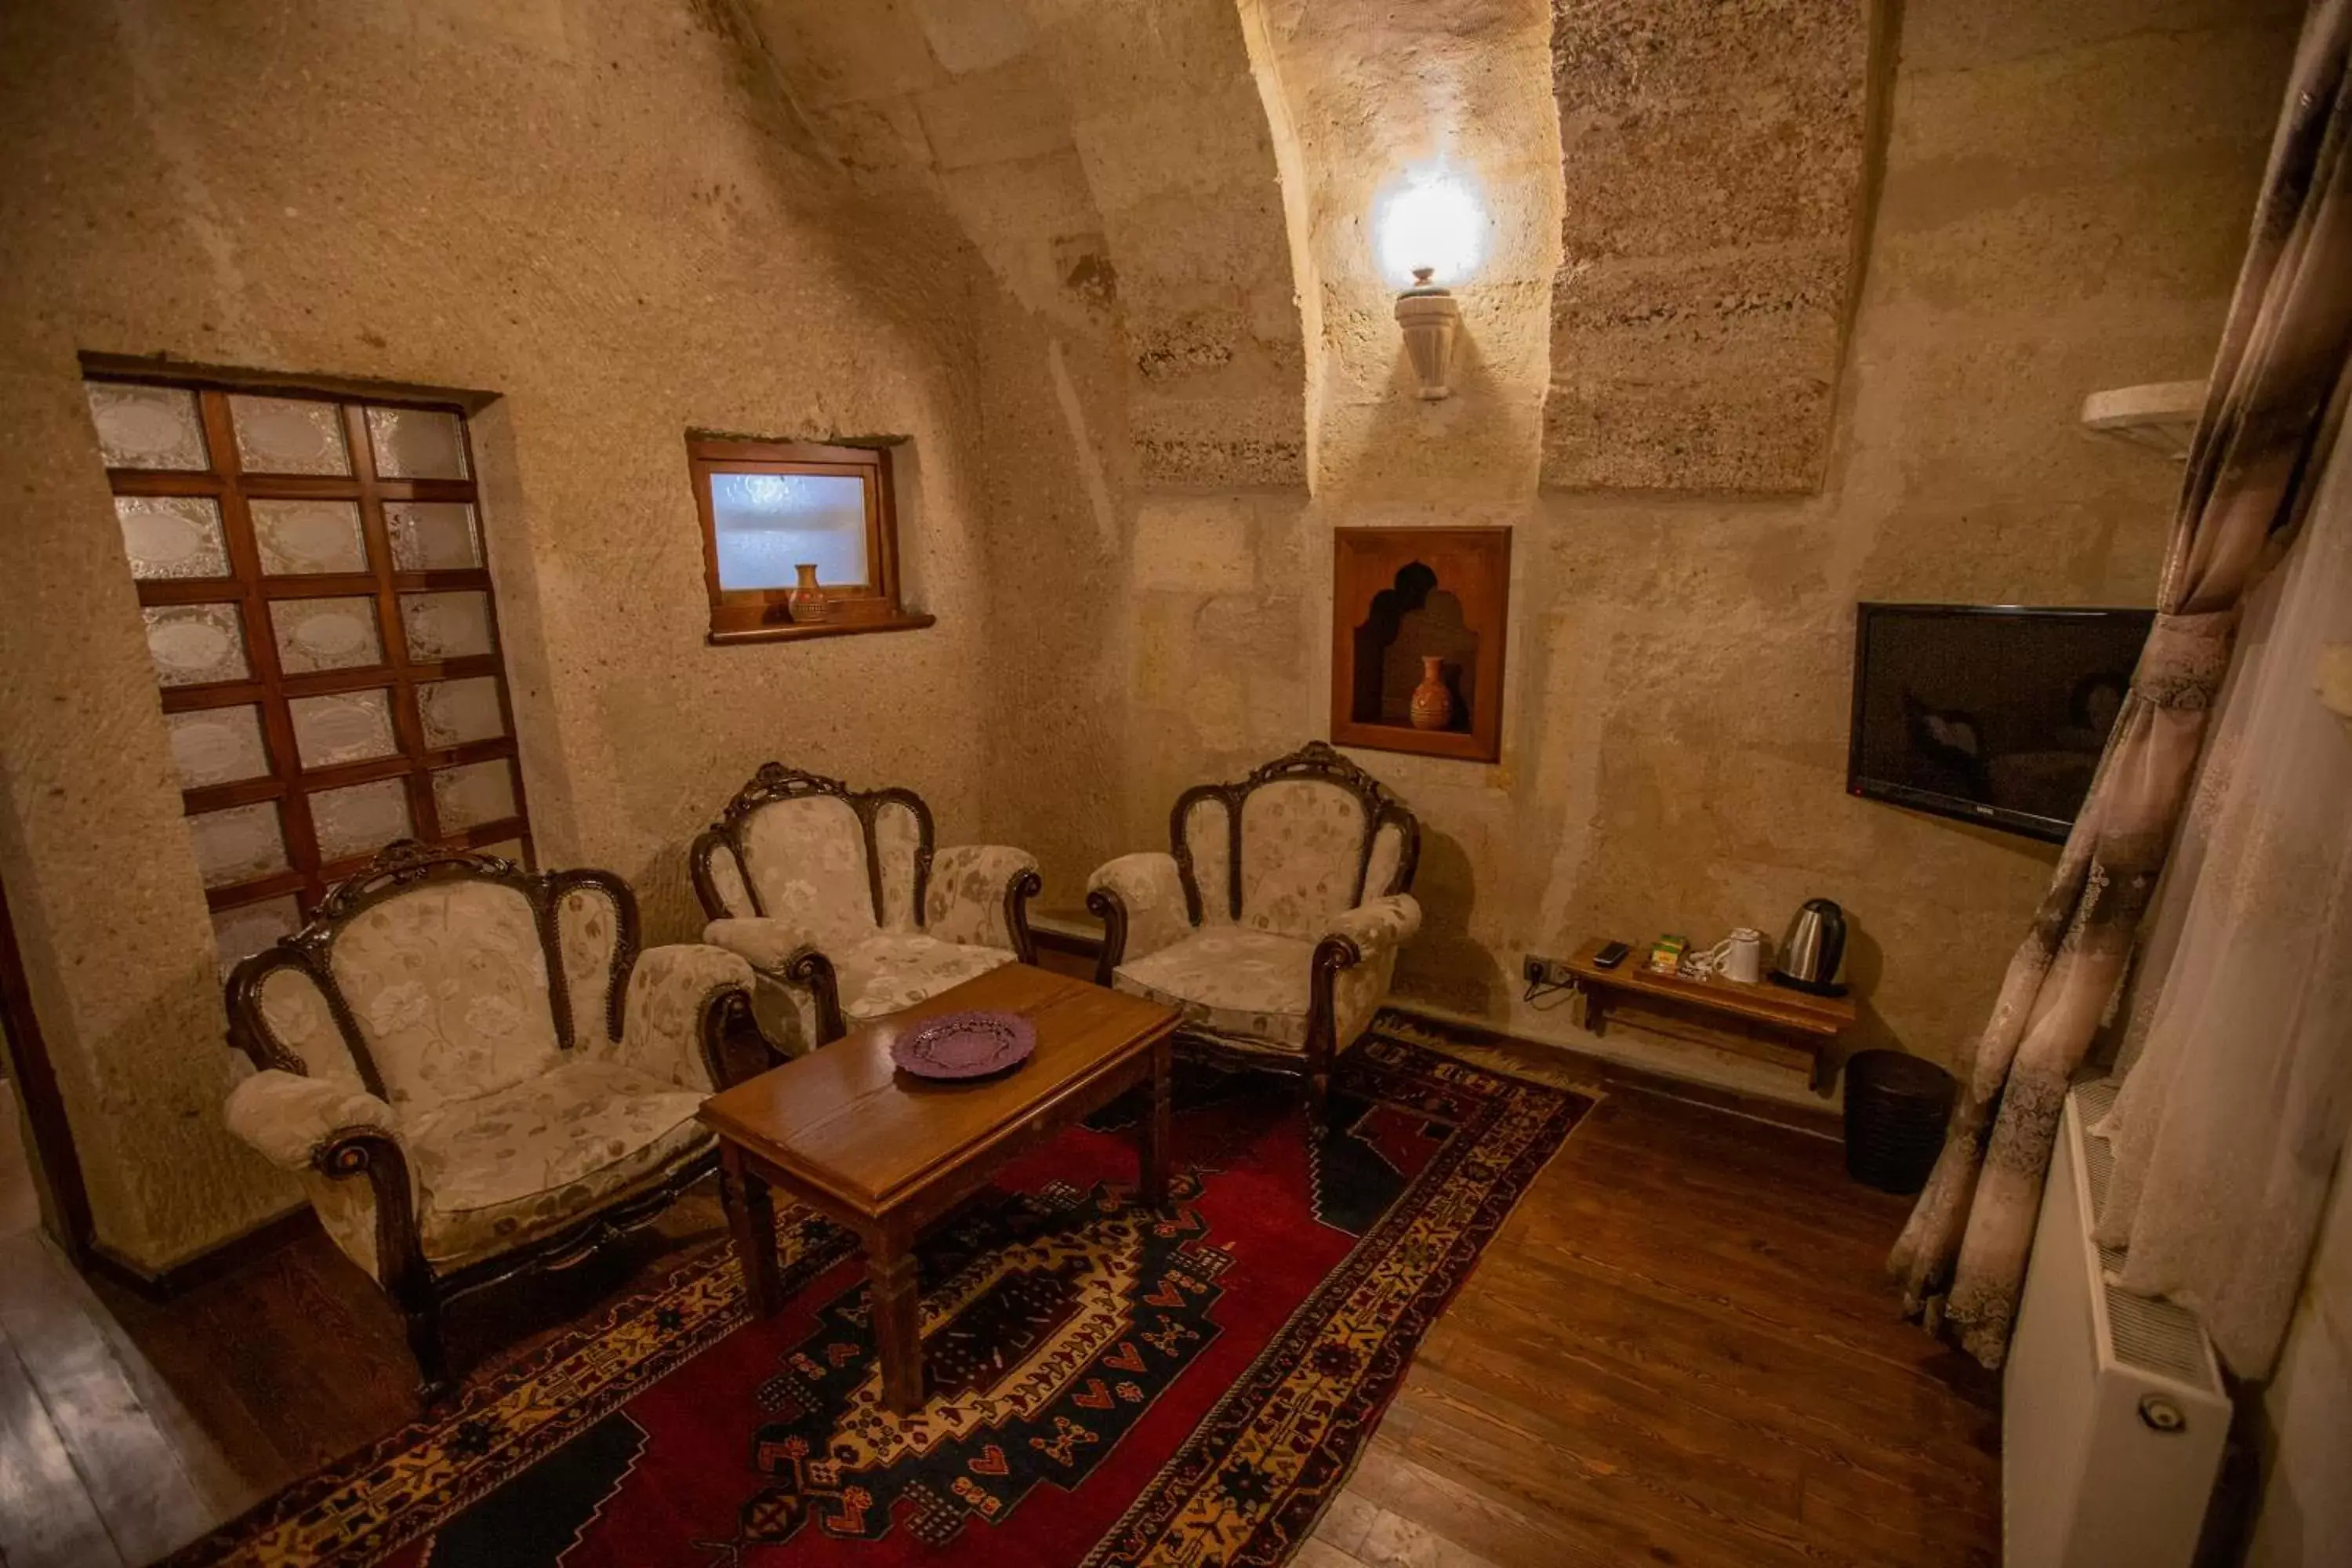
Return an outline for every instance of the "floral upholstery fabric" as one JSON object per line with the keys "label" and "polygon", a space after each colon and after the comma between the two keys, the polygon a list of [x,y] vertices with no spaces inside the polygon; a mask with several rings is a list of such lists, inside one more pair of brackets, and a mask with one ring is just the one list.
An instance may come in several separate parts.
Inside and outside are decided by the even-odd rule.
{"label": "floral upholstery fabric", "polygon": [[1130,963],[1158,952],[1193,934],[1178,868],[1171,855],[1145,851],[1118,858],[1097,868],[1089,879],[1088,890],[1108,889],[1118,895],[1129,917],[1124,960]]}
{"label": "floral upholstery fabric", "polygon": [[1014,940],[1006,917],[1007,890],[1019,877],[1038,868],[1034,858],[1023,850],[1001,846],[953,846],[937,852],[926,893],[923,927],[926,933],[942,942],[1015,951]]}
{"label": "floral upholstery fabric", "polygon": [[620,941],[620,910],[609,892],[593,886],[574,886],[559,900],[556,913],[560,952],[575,1048],[610,1042],[612,964]]}
{"label": "floral upholstery fabric", "polygon": [[1343,1051],[1368,1026],[1390,990],[1399,951],[1421,928],[1422,909],[1411,895],[1393,895],[1370,900],[1333,919],[1328,934],[1345,936],[1356,943],[1361,956],[1359,963],[1338,970],[1333,979],[1334,1048]]}
{"label": "floral upholstery fabric", "polygon": [[[400,1136],[398,1115],[385,1101],[336,1077],[307,1077],[274,1068],[257,1072],[235,1087],[226,1107],[225,1119],[230,1130],[275,1163],[296,1173],[332,1241],[373,1277],[379,1277],[374,1187],[367,1175],[332,1177],[316,1168],[315,1157],[340,1132],[367,1127]],[[409,1172],[413,1213],[420,1200],[413,1161]]]}
{"label": "floral upholstery fabric", "polygon": [[999,948],[952,943],[926,935],[883,932],[834,954],[839,1003],[845,1019],[875,1018],[913,1005],[962,982],[1013,961],[1013,953]]}
{"label": "floral upholstery fabric", "polygon": [[559,1058],[545,952],[529,899],[512,888],[481,880],[458,880],[416,886],[367,910],[340,931],[329,962],[338,988],[354,1016],[393,1105],[407,1115],[505,1089],[545,1072]]}
{"label": "floral upholstery fabric", "polygon": [[911,807],[893,799],[877,805],[873,824],[875,850],[882,900],[882,930],[907,932],[915,929],[919,912],[915,907],[915,865],[921,840],[920,822]]}
{"label": "floral upholstery fabric", "polygon": [[1233,924],[1231,815],[1225,801],[1214,796],[1196,800],[1186,813],[1182,830],[1199,894],[1202,925]]}
{"label": "floral upholstery fabric", "polygon": [[671,944],[642,951],[631,973],[625,995],[625,1034],[617,1051],[618,1059],[636,1071],[660,1082],[708,1093],[714,1089],[701,1049],[700,1023],[710,1003],[730,989],[750,996],[754,981],[751,965],[737,953],[706,944]]}
{"label": "floral upholstery fabric", "polygon": [[709,921],[703,931],[704,942],[737,953],[759,970],[780,973],[787,967],[795,953],[804,947],[819,946],[816,933],[782,921],[764,919],[730,919]]}
{"label": "floral upholstery fabric", "polygon": [[742,827],[748,872],[765,916],[809,932],[821,944],[856,941],[877,929],[867,870],[863,827],[852,805],[834,795],[812,795],[762,805]]}
{"label": "floral upholstery fabric", "polygon": [[1364,855],[1366,823],[1362,805],[1353,792],[1319,781],[1291,779],[1260,784],[1249,793],[1242,810],[1243,926],[1311,940],[1334,915],[1351,907],[1358,897],[1358,879]]}
{"label": "floral upholstery fabric", "polygon": [[706,864],[707,873],[728,915],[733,918],[751,918],[756,914],[745,885],[740,864],[732,847],[722,843],[710,847]]}
{"label": "floral upholstery fabric", "polygon": [[425,1115],[405,1135],[423,1196],[420,1228],[425,1254],[440,1270],[457,1266],[558,1229],[707,1147],[710,1137],[694,1119],[705,1093],[652,1078],[618,1060],[569,1060],[533,1079]]}
{"label": "floral upholstery fabric", "polygon": [[278,1047],[299,1059],[313,1079],[334,1079],[356,1087],[364,1082],[324,994],[309,973],[291,964],[280,964],[265,973],[255,994],[263,1025]]}
{"label": "floral upholstery fabric", "polygon": [[1294,1049],[1305,1048],[1311,996],[1312,942],[1278,933],[1226,926],[1202,930],[1144,957],[1121,963],[1114,973],[1115,988],[1182,1009],[1188,1026]]}

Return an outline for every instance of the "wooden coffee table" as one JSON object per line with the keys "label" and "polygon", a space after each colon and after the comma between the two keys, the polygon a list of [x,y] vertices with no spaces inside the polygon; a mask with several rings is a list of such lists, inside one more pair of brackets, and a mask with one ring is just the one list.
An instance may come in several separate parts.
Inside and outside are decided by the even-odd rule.
{"label": "wooden coffee table", "polygon": [[[911,1411],[922,1399],[919,1306],[913,1244],[923,1229],[979,1191],[1006,1162],[1142,1082],[1152,1086],[1139,1136],[1142,1197],[1156,1207],[1167,1202],[1171,1037],[1181,1017],[1176,1010],[1024,964],[1008,964],[963,983],[908,1011],[854,1027],[843,1038],[706,1100],[698,1115],[719,1136],[723,1193],[753,1312],[764,1318],[782,1305],[770,1189],[778,1187],[858,1233],[866,1254],[885,1404],[896,1411]],[[1036,1026],[1037,1047],[1028,1062],[999,1078],[965,1083],[919,1080],[896,1069],[889,1049],[899,1033],[932,1016],[967,1009],[1001,1009],[1024,1015]]]}

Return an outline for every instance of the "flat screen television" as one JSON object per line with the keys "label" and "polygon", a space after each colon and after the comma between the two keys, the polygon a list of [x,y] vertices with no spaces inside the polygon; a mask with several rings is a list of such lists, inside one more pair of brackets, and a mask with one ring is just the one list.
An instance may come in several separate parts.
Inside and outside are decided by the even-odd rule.
{"label": "flat screen television", "polygon": [[2083,801],[2153,620],[2149,610],[1862,603],[1858,607],[1848,792],[2063,843]]}

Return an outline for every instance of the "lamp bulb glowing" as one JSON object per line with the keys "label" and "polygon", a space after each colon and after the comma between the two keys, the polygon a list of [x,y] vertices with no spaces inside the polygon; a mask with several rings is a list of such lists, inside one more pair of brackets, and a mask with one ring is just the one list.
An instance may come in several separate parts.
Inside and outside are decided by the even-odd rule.
{"label": "lamp bulb glowing", "polygon": [[1410,174],[1381,201],[1376,220],[1379,263],[1390,285],[1402,289],[1412,285],[1417,273],[1427,272],[1437,285],[1461,282],[1475,269],[1482,257],[1485,217],[1479,203],[1465,181],[1440,169]]}

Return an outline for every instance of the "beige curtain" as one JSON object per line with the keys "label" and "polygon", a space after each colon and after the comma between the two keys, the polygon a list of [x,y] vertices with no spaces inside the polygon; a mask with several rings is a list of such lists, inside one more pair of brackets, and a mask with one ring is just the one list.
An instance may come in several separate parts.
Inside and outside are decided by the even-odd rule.
{"label": "beige curtain", "polygon": [[2347,46],[2352,43],[2352,0],[2315,0],[2305,26],[2172,529],[2154,627],[2084,805],[1973,1053],[1943,1152],[1889,1261],[1912,1311],[1990,1366],[2004,1358],[2062,1098],[2116,993],[2161,870],[2230,656],[2243,596],[2274,531],[2289,524],[2308,500],[2307,465],[2327,423],[2352,332],[2352,174],[2347,174]]}
{"label": "beige curtain", "polygon": [[2352,1112],[2352,713],[2333,711],[2322,689],[2330,663],[2352,649],[2352,446],[2338,436],[2287,558],[2250,596],[2241,646],[2162,888],[2124,1042],[2125,1085],[2104,1127],[2116,1157],[2098,1239],[2128,1247],[2122,1284],[2195,1307],[2228,1365],[2243,1377],[2267,1376],[2290,1320]]}

